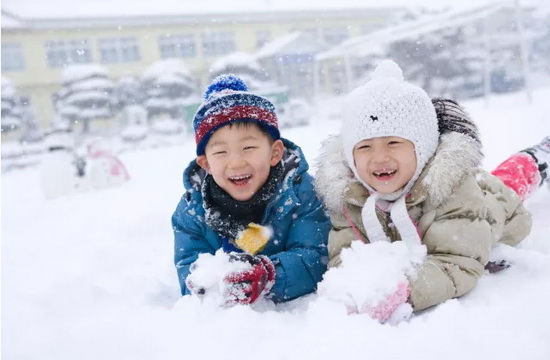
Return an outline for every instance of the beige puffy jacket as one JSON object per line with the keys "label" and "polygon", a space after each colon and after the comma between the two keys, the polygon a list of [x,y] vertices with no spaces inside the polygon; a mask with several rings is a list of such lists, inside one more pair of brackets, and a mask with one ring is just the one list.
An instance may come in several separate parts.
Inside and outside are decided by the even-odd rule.
{"label": "beige puffy jacket", "polygon": [[[451,132],[440,137],[440,143],[435,154],[423,170],[413,187],[406,201],[408,212],[418,228],[428,252],[427,259],[417,268],[417,278],[410,280],[411,294],[409,300],[415,311],[421,310],[467,293],[474,287],[478,279],[484,272],[484,265],[488,262],[491,249],[498,242],[514,245],[523,240],[530,232],[531,218],[518,196],[498,179],[478,167],[482,157],[479,143],[460,133]],[[349,247],[360,232],[363,241],[369,242],[361,219],[361,210],[368,195],[367,191],[354,177],[346,164],[339,137],[335,136],[324,142],[316,176],[316,188],[330,213],[333,228],[329,236],[329,266],[340,266],[340,250]],[[391,241],[401,240],[399,234],[392,225],[390,216],[377,208],[377,215]],[[343,213],[344,206],[347,210],[349,219]],[[350,220],[355,226],[355,230],[351,225]]]}

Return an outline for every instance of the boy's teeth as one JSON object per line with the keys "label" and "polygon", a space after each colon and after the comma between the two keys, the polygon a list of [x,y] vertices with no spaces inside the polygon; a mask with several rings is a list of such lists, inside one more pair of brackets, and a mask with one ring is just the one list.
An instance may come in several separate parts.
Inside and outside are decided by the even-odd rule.
{"label": "boy's teeth", "polygon": [[250,178],[250,175],[244,175],[240,176],[230,177],[231,180],[237,180],[235,181],[242,180]]}

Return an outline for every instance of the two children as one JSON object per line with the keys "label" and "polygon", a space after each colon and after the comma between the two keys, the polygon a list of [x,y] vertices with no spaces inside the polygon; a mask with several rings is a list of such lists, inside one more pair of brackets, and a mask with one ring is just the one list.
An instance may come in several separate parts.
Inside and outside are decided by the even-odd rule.
{"label": "two children", "polygon": [[416,277],[403,284],[396,284],[396,292],[383,301],[370,315],[383,323],[406,304],[418,311],[465,294],[473,288],[488,262],[491,249],[498,242],[514,245],[523,240],[530,231],[531,217],[521,203],[547,176],[547,165],[550,161],[550,137],[538,146],[513,156],[495,170],[492,175],[480,169],[481,146],[475,125],[455,102],[442,100],[432,101],[423,90],[403,80],[401,69],[393,61],[384,61],[377,67],[370,82],[352,92],[347,103],[340,135],[324,142],[319,170],[316,175],[316,188],[329,210],[333,227],[328,240],[330,267],[340,266],[340,252],[356,240],[368,243],[379,241],[405,241],[410,248],[426,245],[428,255],[417,268]]}
{"label": "two children", "polygon": [[[269,100],[251,93],[239,78],[229,75],[218,77],[206,90],[203,103],[198,110],[193,121],[198,156],[184,171],[184,184],[187,191],[181,200],[172,218],[175,240],[175,261],[182,294],[200,294],[204,291],[187,279],[200,253],[214,254],[219,248],[230,254],[232,261],[242,262],[249,265],[245,271],[223,275],[229,286],[225,295],[227,305],[250,304],[265,296],[276,302],[286,301],[313,292],[327,267],[327,250],[326,245],[330,224],[322,205],[314,190],[312,177],[307,173],[308,165],[299,147],[280,136],[275,108]],[[245,248],[239,245],[246,234],[253,234],[258,225],[270,227],[271,237],[258,255],[255,251],[244,254]]]}
{"label": "two children", "polygon": [[[547,178],[550,159],[550,137],[542,144],[510,158],[491,175],[479,168],[482,155],[477,128],[455,101],[431,100],[423,90],[404,81],[401,70],[394,62],[382,62],[373,75],[373,80],[350,94],[340,136],[326,140],[316,180],[316,189],[330,213],[332,229],[313,187],[307,164],[299,147],[280,137],[273,105],[266,99],[250,93],[239,78],[231,76],[220,77],[208,88],[194,120],[197,156],[184,173],[184,183],[187,190],[172,218],[175,236],[175,258],[182,294],[201,294],[201,289],[187,279],[199,255],[223,249],[231,255],[232,260],[250,264],[247,271],[223,275],[228,285],[227,304],[249,304],[266,295],[276,302],[287,301],[314,291],[327,266],[340,266],[340,252],[354,241],[405,241],[410,247],[427,246],[427,256],[417,270],[417,276],[396,287],[396,293],[381,303],[372,316],[384,323],[403,304],[414,310],[421,310],[466,293],[472,289],[485,270],[491,249],[497,242],[517,244],[530,232],[531,219],[521,202]],[[272,227],[272,236],[259,255],[243,253],[240,240],[258,224]]]}

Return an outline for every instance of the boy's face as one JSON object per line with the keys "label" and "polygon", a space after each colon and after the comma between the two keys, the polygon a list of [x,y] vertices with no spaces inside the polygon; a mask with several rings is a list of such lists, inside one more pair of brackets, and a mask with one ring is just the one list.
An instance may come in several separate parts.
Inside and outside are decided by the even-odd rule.
{"label": "boy's face", "polygon": [[277,140],[272,143],[269,137],[256,126],[252,125],[246,126],[225,126],[215,131],[211,136],[205,149],[205,155],[197,156],[197,163],[212,176],[215,182],[236,201],[249,201],[253,196],[264,184],[268,178],[271,166],[275,166],[282,158],[284,150],[284,146],[281,140]]}
{"label": "boy's face", "polygon": [[377,137],[363,140],[356,144],[353,151],[354,161],[358,174],[364,182],[381,194],[390,194],[402,188],[410,181],[416,170],[417,163],[414,144],[410,141],[399,137]]}

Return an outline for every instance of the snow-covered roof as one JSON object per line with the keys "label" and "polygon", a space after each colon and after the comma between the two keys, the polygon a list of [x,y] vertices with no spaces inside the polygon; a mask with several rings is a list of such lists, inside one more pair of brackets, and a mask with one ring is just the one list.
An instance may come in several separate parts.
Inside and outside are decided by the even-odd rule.
{"label": "snow-covered roof", "polygon": [[294,41],[300,36],[301,32],[294,32],[289,34],[279,37],[265,44],[258,50],[256,54],[257,58],[263,58],[272,56],[278,52],[286,46]]}
{"label": "snow-covered roof", "polygon": [[366,35],[349,39],[338,46],[327,51],[317,54],[315,58],[318,61],[349,55],[354,56],[361,56],[378,52],[382,45],[409,38],[412,38],[447,28],[454,27],[486,17],[506,7],[510,6],[510,2],[501,2],[493,4],[478,6],[457,10],[451,9],[435,14],[427,14],[418,19],[412,20],[399,25],[384,28]]}
{"label": "snow-covered roof", "polygon": [[13,28],[11,29],[21,28],[25,26],[25,24],[23,20],[14,15],[9,12],[2,9],[1,18],[1,26],[3,29],[6,28]]}
{"label": "snow-covered roof", "polygon": [[255,56],[252,54],[244,52],[234,52],[227,55],[214,62],[210,69],[211,72],[215,73],[222,70],[226,69],[230,66],[235,67],[247,67],[256,70],[260,71],[261,68]]}
{"label": "snow-covered roof", "polygon": [[310,33],[304,32],[294,32],[277,38],[266,44],[256,52],[256,57],[259,59],[264,59],[275,55],[282,56],[280,55],[301,54],[314,54],[326,49],[326,46],[321,43],[318,38]]}

